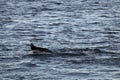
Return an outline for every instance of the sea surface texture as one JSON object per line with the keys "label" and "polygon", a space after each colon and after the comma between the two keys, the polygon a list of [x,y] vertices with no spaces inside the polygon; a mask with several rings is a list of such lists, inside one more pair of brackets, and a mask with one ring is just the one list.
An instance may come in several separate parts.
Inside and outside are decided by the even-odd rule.
{"label": "sea surface texture", "polygon": [[[0,80],[120,80],[120,0],[0,0]],[[47,48],[53,52],[49,55],[28,55],[31,51],[30,46],[30,42],[37,46]]]}

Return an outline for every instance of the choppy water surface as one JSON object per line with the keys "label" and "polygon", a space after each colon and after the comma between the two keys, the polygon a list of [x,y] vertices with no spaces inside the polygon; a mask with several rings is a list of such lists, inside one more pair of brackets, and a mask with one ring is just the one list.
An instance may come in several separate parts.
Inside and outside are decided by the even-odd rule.
{"label": "choppy water surface", "polygon": [[[0,0],[0,79],[3,80],[95,80],[120,80],[120,0]],[[29,45],[31,42],[38,46],[49,48],[51,50],[56,54],[52,56],[29,56],[30,49]]]}

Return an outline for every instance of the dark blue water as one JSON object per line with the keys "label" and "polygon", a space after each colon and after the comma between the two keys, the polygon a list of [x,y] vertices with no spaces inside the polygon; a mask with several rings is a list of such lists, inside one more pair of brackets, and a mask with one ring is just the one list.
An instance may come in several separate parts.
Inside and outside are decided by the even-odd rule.
{"label": "dark blue water", "polygon": [[[120,78],[120,0],[0,0],[0,80],[119,80]],[[27,54],[31,51],[29,45],[31,42],[38,46],[44,47],[49,49],[53,51],[55,55],[47,55],[31,56]]]}

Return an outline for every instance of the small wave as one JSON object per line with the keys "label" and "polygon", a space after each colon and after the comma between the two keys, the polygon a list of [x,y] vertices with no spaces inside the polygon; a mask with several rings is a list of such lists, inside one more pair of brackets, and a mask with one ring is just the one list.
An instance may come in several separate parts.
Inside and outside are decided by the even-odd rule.
{"label": "small wave", "polygon": [[37,65],[30,62],[28,63],[21,63],[21,65],[23,65],[27,67],[36,67]]}
{"label": "small wave", "polygon": [[7,71],[27,71],[27,69],[25,68],[9,68],[11,69],[7,69]]}
{"label": "small wave", "polygon": [[62,2],[52,1],[48,2],[56,5],[59,5],[64,4]]}
{"label": "small wave", "polygon": [[21,57],[13,56],[1,56],[0,59],[0,61],[6,61],[4,62],[15,60],[17,60]]}

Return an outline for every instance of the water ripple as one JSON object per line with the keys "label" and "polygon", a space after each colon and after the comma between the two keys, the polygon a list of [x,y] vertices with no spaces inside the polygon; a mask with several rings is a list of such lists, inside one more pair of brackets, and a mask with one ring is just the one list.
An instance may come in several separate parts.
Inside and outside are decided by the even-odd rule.
{"label": "water ripple", "polygon": [[[99,79],[119,79],[120,70],[119,68],[120,62],[119,64],[120,56],[120,27],[119,29],[120,24],[119,20],[120,16],[120,10],[119,6],[120,2],[119,0],[99,0],[101,1],[95,0],[94,1],[88,0],[38,0],[40,1],[34,0],[0,0],[0,75],[0,79],[12,79],[10,80],[16,79],[20,80],[24,79],[29,80],[27,79],[46,80],[75,80],[84,79],[88,80]],[[37,46],[44,47],[49,49],[53,51],[53,54],[49,55],[29,55],[30,48],[29,43],[33,43]]]}

